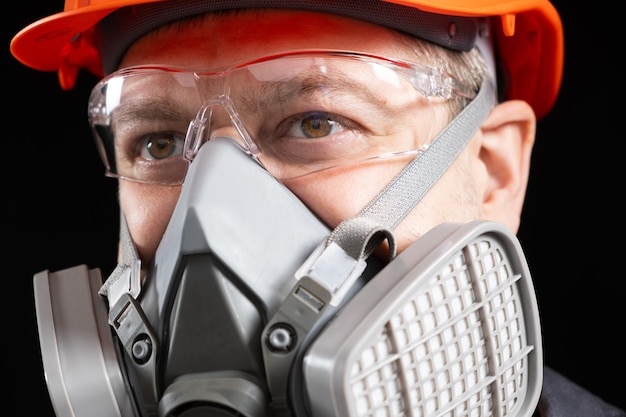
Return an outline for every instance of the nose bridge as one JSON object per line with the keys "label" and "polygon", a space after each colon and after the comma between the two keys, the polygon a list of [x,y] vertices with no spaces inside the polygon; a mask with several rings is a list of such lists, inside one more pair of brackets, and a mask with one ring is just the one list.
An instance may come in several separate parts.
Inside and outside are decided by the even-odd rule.
{"label": "nose bridge", "polygon": [[219,136],[228,136],[236,140],[245,145],[245,140],[243,136],[239,131],[240,122],[239,122],[237,113],[227,97],[220,97],[220,102],[212,104],[209,123],[210,128],[207,137],[207,141]]}
{"label": "nose bridge", "polygon": [[[221,90],[212,96],[206,97],[194,120],[190,123],[185,140],[185,150],[184,155],[186,159],[191,160],[193,159],[202,145],[213,138],[220,136],[228,136],[237,141],[245,148],[253,153],[257,153],[258,149],[240,119],[233,102],[227,94],[222,84]],[[220,80],[225,80],[221,76]]]}

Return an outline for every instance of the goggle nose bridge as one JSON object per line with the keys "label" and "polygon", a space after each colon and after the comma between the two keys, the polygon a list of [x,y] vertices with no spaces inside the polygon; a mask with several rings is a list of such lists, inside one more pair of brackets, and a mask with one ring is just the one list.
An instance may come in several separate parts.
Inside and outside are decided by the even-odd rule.
{"label": "goggle nose bridge", "polygon": [[226,112],[233,126],[241,139],[241,143],[248,152],[255,155],[259,153],[260,151],[242,122],[231,98],[226,94],[217,94],[204,101],[194,120],[191,121],[187,130],[184,145],[184,151],[183,155],[185,159],[191,162],[203,144],[210,140],[211,126],[211,120],[213,115],[213,111],[216,106],[222,107]]}

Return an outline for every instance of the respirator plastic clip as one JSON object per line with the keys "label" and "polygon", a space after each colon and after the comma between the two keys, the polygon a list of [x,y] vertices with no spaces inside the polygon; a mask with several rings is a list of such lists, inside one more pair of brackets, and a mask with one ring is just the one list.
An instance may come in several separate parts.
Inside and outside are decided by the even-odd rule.
{"label": "respirator plastic clip", "polygon": [[141,373],[142,377],[137,380],[142,386],[141,392],[145,403],[150,408],[149,404],[156,408],[158,404],[156,361],[158,356],[159,344],[158,338],[152,329],[139,303],[129,293],[122,293],[115,305],[111,306],[109,313],[109,323],[115,331],[129,357],[135,364],[134,368],[137,373]]}

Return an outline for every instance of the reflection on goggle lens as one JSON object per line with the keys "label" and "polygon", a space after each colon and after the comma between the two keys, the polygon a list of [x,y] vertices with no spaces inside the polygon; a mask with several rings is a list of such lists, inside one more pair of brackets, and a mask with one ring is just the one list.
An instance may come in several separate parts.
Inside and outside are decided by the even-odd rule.
{"label": "reflection on goggle lens", "polygon": [[424,149],[443,126],[436,122],[433,97],[442,102],[455,97],[470,99],[476,94],[437,68],[353,52],[319,51],[301,51],[267,57],[220,71],[192,71],[188,69],[153,66],[134,67],[121,70],[104,79],[93,88],[89,103],[89,119],[109,176],[165,185],[180,185],[183,181],[189,164],[202,144],[218,134],[218,129],[224,128],[273,175],[281,181],[332,168],[400,155],[417,155]]}

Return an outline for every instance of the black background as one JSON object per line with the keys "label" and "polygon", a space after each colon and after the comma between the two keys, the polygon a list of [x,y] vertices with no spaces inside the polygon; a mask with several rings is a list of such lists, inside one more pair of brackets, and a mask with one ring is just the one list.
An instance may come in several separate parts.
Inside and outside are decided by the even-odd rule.
{"label": "black background", "polygon": [[[622,198],[624,178],[623,131],[617,132],[623,118],[624,69],[617,64],[618,14],[597,5],[591,10],[563,0],[553,2],[563,17],[566,43],[564,86],[554,110],[539,123],[529,188],[519,236],[533,274],[542,317],[545,362],[611,403],[626,409],[626,352],[623,345],[625,308],[624,236]],[[13,3],[11,12],[4,13],[3,86],[2,90],[5,154],[2,165],[3,217],[5,242],[2,295],[3,329],[2,374],[9,387],[8,406],[14,416],[34,413],[41,417],[54,416],[44,381],[37,336],[31,276],[45,269],[53,271],[84,263],[110,273],[116,256],[118,221],[115,180],[105,178],[86,123],[87,95],[95,79],[82,74],[74,91],[62,92],[53,73],[41,73],[22,66],[9,55],[10,37],[29,23],[60,9],[63,2],[30,1]]]}

